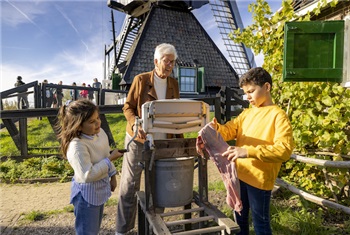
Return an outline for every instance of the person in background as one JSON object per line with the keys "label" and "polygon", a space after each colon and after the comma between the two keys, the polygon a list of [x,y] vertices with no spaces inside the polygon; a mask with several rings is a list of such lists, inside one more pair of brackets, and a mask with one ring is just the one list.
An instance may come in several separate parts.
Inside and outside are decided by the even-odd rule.
{"label": "person in background", "polygon": [[64,157],[67,158],[74,171],[74,176],[72,180],[70,203],[74,204],[75,226],[76,235],[98,235],[103,215],[104,205],[115,189],[117,185],[116,176],[116,169],[112,161],[113,161],[123,156],[117,149],[111,152],[107,135],[101,127],[101,121],[99,117],[99,111],[97,106],[87,99],[81,99],[79,100],[70,102],[68,106],[65,105],[60,108],[58,117],[59,121],[57,128],[61,145],[61,151]]}
{"label": "person in background", "polygon": [[[53,104],[54,97],[53,96],[53,91],[52,87],[45,87],[45,94],[46,98],[45,107],[50,108],[51,108],[52,104]],[[46,85],[48,84],[48,80],[46,79],[44,79],[42,83],[42,85]]]}
{"label": "person in background", "polygon": [[[79,95],[80,93],[80,98],[82,98],[87,99],[88,97],[88,90],[87,90],[83,89],[85,90],[80,90]],[[81,84],[83,85],[81,86],[86,87],[86,84],[84,83]]]}
{"label": "person in background", "polygon": [[[270,205],[271,191],[273,187],[282,163],[289,159],[294,147],[292,128],[287,115],[283,110],[273,103],[271,93],[272,83],[272,79],[269,73],[261,67],[249,69],[240,79],[239,83],[252,107],[244,110],[241,114],[232,120],[222,125],[214,118],[211,124],[222,136],[225,141],[236,140],[235,146],[229,146],[222,156],[231,161],[235,161],[237,169],[237,173],[240,183],[240,196],[242,201],[243,209],[240,214],[235,212],[238,224],[241,230],[238,234],[243,235],[249,235],[249,212],[251,209],[255,234],[272,234],[270,223]],[[199,137],[197,140],[197,153],[201,152],[203,145]]]}
{"label": "person in background", "polygon": [[[133,81],[124,105],[123,110],[127,123],[126,129],[125,148],[132,138],[136,126],[134,125],[136,116],[141,118],[141,107],[145,102],[160,99],[176,99],[180,97],[178,83],[176,79],[170,76],[173,70],[177,56],[176,48],[170,44],[163,43],[156,47],[154,57],[154,70],[137,75]],[[146,134],[140,125],[137,134],[137,138],[129,144],[129,150],[123,159],[118,205],[117,206],[117,216],[116,235],[131,233],[134,227],[137,208],[137,199],[135,193],[140,190],[140,184],[142,168],[138,163],[142,160],[142,156],[143,144],[146,138]],[[164,133],[158,133],[153,136],[155,140],[160,139],[172,138],[175,137]],[[183,137],[181,134],[176,137]]]}
{"label": "person in background", "polygon": [[[16,92],[18,93],[17,98],[17,108],[20,109],[25,109],[29,108],[29,106],[28,95],[26,94],[27,90],[28,89],[23,89],[23,90]],[[18,75],[16,83],[15,82],[14,86],[17,87],[21,86],[25,84],[22,80],[22,77]]]}
{"label": "person in background", "polygon": [[[71,101],[76,100],[76,96],[75,93],[76,95],[76,90],[72,89],[70,91],[70,95]],[[76,82],[74,82],[73,81],[72,86],[76,86]]]}
{"label": "person in background", "polygon": [[[93,100],[94,96],[94,91],[92,90],[88,90],[88,98],[91,102]],[[92,85],[88,84],[88,88],[91,88],[91,86]]]}
{"label": "person in background", "polygon": [[[95,88],[102,89],[102,84],[97,80],[99,79],[95,78],[94,77],[92,87]],[[99,91],[94,91],[94,95],[95,103],[98,104],[99,104]]]}
{"label": "person in background", "polygon": [[[63,95],[64,97],[63,93],[63,89],[60,87],[58,87],[53,89],[53,95],[54,99],[53,103],[53,107],[61,107],[62,105]],[[60,82],[59,80],[58,85],[62,85],[63,84],[61,80]]]}

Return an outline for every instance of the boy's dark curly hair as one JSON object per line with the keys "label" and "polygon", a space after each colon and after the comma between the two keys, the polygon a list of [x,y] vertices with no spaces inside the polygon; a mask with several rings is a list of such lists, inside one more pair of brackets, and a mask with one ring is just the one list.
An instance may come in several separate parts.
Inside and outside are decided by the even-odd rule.
{"label": "boy's dark curly hair", "polygon": [[257,68],[252,68],[242,75],[240,79],[239,80],[239,86],[241,87],[245,85],[252,84],[262,86],[267,82],[272,86],[272,80],[271,76],[266,70],[261,67],[255,67]]}

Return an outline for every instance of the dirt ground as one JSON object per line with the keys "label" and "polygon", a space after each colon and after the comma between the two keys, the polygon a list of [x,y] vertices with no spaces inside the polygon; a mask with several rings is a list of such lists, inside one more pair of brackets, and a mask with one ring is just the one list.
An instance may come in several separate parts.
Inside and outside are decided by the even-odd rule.
{"label": "dirt ground", "polygon": [[[35,211],[46,212],[63,209],[69,205],[70,188],[71,182],[59,183],[54,183],[15,184],[7,184],[1,183],[0,193],[0,223],[1,227],[0,234],[5,235],[10,235],[48,234],[53,235],[74,234],[74,214],[70,212],[59,213],[53,214],[43,220],[29,222],[23,219],[25,214]],[[105,207],[104,213],[105,215],[102,222],[100,235],[115,234],[116,205]],[[220,180],[220,176],[216,168],[212,163],[208,162],[208,170],[209,182]],[[225,198],[212,198],[208,200],[213,204],[225,202]],[[118,186],[117,190],[113,192],[111,198],[117,199],[118,191]],[[194,180],[194,185],[197,185],[197,177],[195,173]],[[120,176],[117,177],[118,183]]]}

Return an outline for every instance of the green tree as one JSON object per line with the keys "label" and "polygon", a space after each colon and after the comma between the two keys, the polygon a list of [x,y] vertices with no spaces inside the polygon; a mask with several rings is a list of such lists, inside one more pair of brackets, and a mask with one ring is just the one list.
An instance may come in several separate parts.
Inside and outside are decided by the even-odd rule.
{"label": "green tree", "polygon": [[[284,39],[284,26],[285,22],[294,21],[310,21],[310,15],[315,15],[319,14],[322,8],[328,4],[325,0],[319,1],[318,6],[313,11],[302,17],[298,17],[294,11],[291,0],[282,1],[282,6],[279,12],[273,14],[267,2],[263,0],[257,0],[256,2],[249,5],[249,11],[252,12],[253,20],[253,24],[243,29],[238,29],[230,34],[231,39],[237,43],[243,43],[248,47],[252,49],[255,54],[263,54],[264,58],[263,67],[273,76],[273,90],[274,102],[286,110],[290,118],[293,128],[293,133],[296,146],[295,151],[304,154],[319,151],[336,153],[340,155],[332,157],[328,156],[323,156],[325,159],[334,160],[343,160],[342,155],[350,154],[350,130],[349,125],[350,121],[350,89],[344,88],[337,83],[323,82],[282,82],[282,78]],[[290,161],[281,172],[287,178],[300,186],[308,185],[307,189],[313,190],[318,194],[324,194],[323,188],[319,184],[320,180],[325,180],[322,172],[316,167],[305,167],[305,164]],[[337,193],[340,193],[345,184],[349,184],[349,172],[344,172],[332,169],[331,172],[337,182],[337,186],[331,189]],[[335,0],[329,4],[332,7],[336,6],[338,2]],[[316,157],[320,158],[321,156],[309,155],[309,157]],[[330,190],[326,195],[331,196]],[[296,180],[301,177],[301,180]]]}

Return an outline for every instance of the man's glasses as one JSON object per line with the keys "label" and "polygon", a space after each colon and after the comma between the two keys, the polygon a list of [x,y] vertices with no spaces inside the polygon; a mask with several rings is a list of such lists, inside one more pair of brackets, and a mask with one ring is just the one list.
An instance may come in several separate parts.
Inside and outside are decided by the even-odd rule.
{"label": "man's glasses", "polygon": [[167,65],[174,65],[175,64],[175,60],[162,59],[163,63]]}

